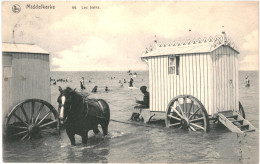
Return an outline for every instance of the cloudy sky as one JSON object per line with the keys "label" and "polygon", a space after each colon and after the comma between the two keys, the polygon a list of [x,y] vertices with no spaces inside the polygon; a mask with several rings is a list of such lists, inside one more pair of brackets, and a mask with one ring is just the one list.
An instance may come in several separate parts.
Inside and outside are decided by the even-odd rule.
{"label": "cloudy sky", "polygon": [[[56,71],[87,71],[118,70],[147,70],[147,65],[140,60],[143,51],[153,43],[155,34],[159,42],[169,42],[190,38],[215,36],[220,35],[223,29],[224,29],[228,37],[234,42],[240,53],[239,58],[239,66],[240,70],[258,70],[258,2],[147,2],[55,2],[41,2],[2,2],[2,41],[5,42],[32,43],[36,44],[51,53],[51,70]],[[49,5],[55,6],[55,9],[44,9],[38,10],[25,8],[28,4]],[[12,13],[12,6],[15,4],[21,5],[21,13]],[[81,9],[83,6],[99,6],[99,9]],[[75,5],[78,9],[71,9]]]}

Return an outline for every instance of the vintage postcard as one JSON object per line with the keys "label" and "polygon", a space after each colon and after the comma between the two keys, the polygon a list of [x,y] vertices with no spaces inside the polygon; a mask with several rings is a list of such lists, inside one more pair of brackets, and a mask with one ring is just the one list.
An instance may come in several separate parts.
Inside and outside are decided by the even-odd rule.
{"label": "vintage postcard", "polygon": [[3,162],[61,163],[65,162],[74,163],[259,163],[259,158],[259,29],[259,1],[225,1],[221,2],[207,1],[199,2],[163,1],[18,1],[2,1],[2,17],[2,134],[3,140],[2,158]]}

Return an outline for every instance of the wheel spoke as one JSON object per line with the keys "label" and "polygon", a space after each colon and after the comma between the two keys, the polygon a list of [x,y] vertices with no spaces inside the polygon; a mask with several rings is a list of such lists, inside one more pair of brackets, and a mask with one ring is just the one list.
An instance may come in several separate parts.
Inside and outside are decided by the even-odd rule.
{"label": "wheel spoke", "polygon": [[168,127],[181,128],[184,130],[191,131],[208,131],[209,127],[208,124],[209,120],[207,113],[207,111],[200,101],[193,96],[189,95],[179,95],[170,101],[167,110],[165,123],[167,128]]}
{"label": "wheel spoke", "polygon": [[184,115],[184,114],[183,110],[180,105],[178,101],[177,100],[177,105],[178,105],[182,114],[183,117]]}
{"label": "wheel spoke", "polygon": [[174,123],[176,124],[172,124],[168,125],[169,127],[172,126],[180,125],[182,123]]}
{"label": "wheel spoke", "polygon": [[43,109],[44,104],[41,104],[40,108],[36,117],[35,122],[36,124],[38,120],[42,109]]}
{"label": "wheel spoke", "polygon": [[27,131],[28,133],[27,129],[26,131],[24,131],[11,135],[14,136],[15,136],[26,133]]}
{"label": "wheel spoke", "polygon": [[30,134],[28,133],[23,137],[21,138],[21,142],[22,141]]}
{"label": "wheel spoke", "polygon": [[183,109],[184,107],[183,112],[185,112],[185,116],[187,116],[187,109],[186,98],[184,96],[183,101],[184,106]]}
{"label": "wheel spoke", "polygon": [[193,131],[196,131],[196,129],[191,126],[188,127]]}
{"label": "wheel spoke", "polygon": [[170,117],[180,121],[181,119],[171,115],[168,115],[168,117]]}
{"label": "wheel spoke", "polygon": [[198,108],[189,118],[190,119],[202,108]]}
{"label": "wheel spoke", "polygon": [[191,120],[189,121],[192,122],[201,121],[205,119],[202,117],[203,118],[199,118]]}
{"label": "wheel spoke", "polygon": [[52,112],[50,110],[41,120],[39,123],[36,124],[40,125],[43,120]]}
{"label": "wheel spoke", "polygon": [[33,123],[33,119],[34,111],[35,102],[33,100],[32,103],[32,108],[31,119],[31,123]]}
{"label": "wheel spoke", "polygon": [[29,126],[28,123],[24,122],[21,118],[14,113],[13,114],[16,118],[27,126]]}
{"label": "wheel spoke", "polygon": [[47,129],[43,130],[40,130],[40,132],[50,133],[50,130],[49,129],[45,130]]}
{"label": "wheel spoke", "polygon": [[174,108],[172,108],[177,114],[178,115],[182,118],[183,116]]}
{"label": "wheel spoke", "polygon": [[30,134],[27,140],[27,141],[31,139],[31,135]]}
{"label": "wheel spoke", "polygon": [[190,125],[192,125],[203,130],[204,130],[206,129],[194,123],[190,123]]}
{"label": "wheel spoke", "polygon": [[21,105],[21,109],[25,117],[27,122],[29,123],[29,119],[27,115],[23,106],[24,105]]}
{"label": "wheel spoke", "polygon": [[191,116],[190,115],[191,109],[193,105],[194,102],[191,100],[191,104],[189,109],[187,117]]}
{"label": "wheel spoke", "polygon": [[40,128],[42,128],[53,123],[56,123],[58,121],[54,120],[52,121],[51,121],[47,123],[40,126]]}
{"label": "wheel spoke", "polygon": [[27,127],[23,127],[14,125],[9,124],[11,125],[7,125],[14,128],[23,129],[27,129]]}

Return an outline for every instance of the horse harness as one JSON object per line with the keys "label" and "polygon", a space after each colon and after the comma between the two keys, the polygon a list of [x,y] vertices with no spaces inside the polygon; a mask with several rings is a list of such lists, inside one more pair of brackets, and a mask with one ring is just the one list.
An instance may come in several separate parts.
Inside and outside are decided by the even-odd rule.
{"label": "horse harness", "polygon": [[[104,108],[102,104],[99,100],[100,99],[88,99],[87,96],[83,96],[83,107],[85,107],[86,115],[85,113],[84,119],[86,119],[90,112],[88,111],[90,111],[89,106],[89,104],[96,104],[102,111],[103,112],[104,112]],[[96,112],[95,114],[91,114],[97,117],[98,118],[103,118],[101,119],[105,118],[105,117],[98,114],[97,110],[95,110]],[[69,110],[69,112],[65,120],[64,121],[64,125],[67,121],[67,117],[68,118],[72,111],[72,110]],[[61,107],[64,107],[64,104],[59,104],[59,111]],[[70,109],[71,109],[71,105],[70,104]]]}
{"label": "horse harness", "polygon": [[95,113],[92,109],[91,112],[89,106],[90,104],[94,104],[94,105],[99,107],[102,111],[103,112],[104,112],[104,108],[102,104],[99,100],[100,99],[88,99],[87,96],[84,96],[83,99],[83,106],[84,106],[86,111],[86,115],[83,117],[85,118],[89,115],[93,115],[99,118],[106,118],[103,116],[98,114],[98,110],[95,110]]}

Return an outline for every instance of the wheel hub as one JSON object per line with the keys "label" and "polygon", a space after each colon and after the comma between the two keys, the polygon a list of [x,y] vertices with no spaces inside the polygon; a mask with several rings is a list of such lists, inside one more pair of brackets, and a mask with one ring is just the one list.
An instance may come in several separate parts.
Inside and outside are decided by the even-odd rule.
{"label": "wheel hub", "polygon": [[182,127],[185,129],[189,129],[188,128],[190,125],[190,121],[187,117],[183,117],[181,120],[181,122],[180,122]]}
{"label": "wheel hub", "polygon": [[31,124],[28,128],[29,133],[33,135],[39,133],[40,131],[40,129],[38,125],[36,124]]}

